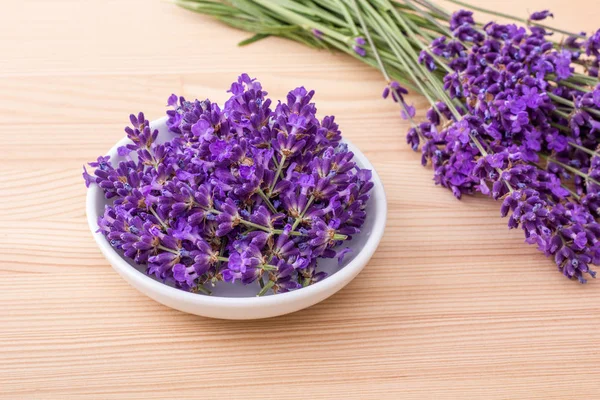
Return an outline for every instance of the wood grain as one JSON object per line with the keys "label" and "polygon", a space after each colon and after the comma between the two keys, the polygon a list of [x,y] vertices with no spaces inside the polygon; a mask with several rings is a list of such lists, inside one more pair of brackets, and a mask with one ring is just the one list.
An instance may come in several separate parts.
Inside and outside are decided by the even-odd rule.
{"label": "wood grain", "polygon": [[[280,39],[269,39],[241,49],[235,43],[248,36],[162,1],[111,1],[29,0],[4,4],[0,17],[0,348],[0,399],[157,399],[161,398],[252,399],[589,399],[600,398],[600,350],[600,288],[596,282],[583,286],[566,281],[542,255],[524,243],[520,232],[510,232],[498,215],[498,204],[483,198],[454,199],[449,192],[433,185],[431,170],[419,166],[419,157],[403,143],[406,127],[394,105],[379,98],[383,83],[377,72],[342,55],[314,51]],[[242,71],[258,77],[273,97],[282,98],[287,90],[302,84],[315,90],[320,115],[336,114],[345,135],[365,152],[381,174],[389,199],[388,228],[379,250],[364,272],[342,292],[310,309],[276,319],[246,322],[217,321],[188,315],[163,307],[133,290],[113,272],[96,247],[85,221],[81,165],[108,149],[120,137],[129,113],[143,110],[152,118],[161,116],[169,93],[224,101],[226,86]],[[600,20],[600,10],[592,0],[496,0],[478,2],[498,10],[521,13],[550,7],[556,13],[555,25],[572,30],[593,30]],[[423,110],[424,99],[414,96],[409,99]]]}

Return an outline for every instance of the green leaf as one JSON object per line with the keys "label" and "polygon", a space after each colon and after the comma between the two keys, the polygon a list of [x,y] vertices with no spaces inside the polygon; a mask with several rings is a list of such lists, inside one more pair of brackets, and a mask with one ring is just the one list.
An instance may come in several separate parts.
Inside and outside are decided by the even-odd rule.
{"label": "green leaf", "polygon": [[240,47],[248,45],[271,36],[272,35],[268,34],[257,33],[251,37],[240,42],[238,44]]}

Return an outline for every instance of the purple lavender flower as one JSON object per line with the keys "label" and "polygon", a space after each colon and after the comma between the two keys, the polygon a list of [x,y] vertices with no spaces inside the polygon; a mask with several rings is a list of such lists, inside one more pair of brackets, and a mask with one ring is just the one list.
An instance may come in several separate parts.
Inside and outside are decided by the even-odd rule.
{"label": "purple lavender flower", "polygon": [[303,286],[295,279],[296,272],[293,266],[282,261],[280,261],[277,266],[277,272],[273,274],[272,279],[275,283],[272,290],[276,293],[282,293],[297,289]]}
{"label": "purple lavender flower", "polygon": [[418,60],[418,62],[426,66],[430,71],[434,71],[436,68],[435,61],[433,57],[428,51],[424,50],[422,50],[419,55]]}
{"label": "purple lavender flower", "polygon": [[554,58],[555,70],[557,75],[559,79],[567,79],[572,75],[573,69],[570,65],[571,65],[571,57],[570,52],[565,50],[558,54]]}
{"label": "purple lavender flower", "polygon": [[415,107],[410,105],[406,105],[405,108],[407,109],[401,111],[401,117],[406,120],[410,119],[414,117],[416,113],[416,111]]}
{"label": "purple lavender flower", "polygon": [[593,56],[597,58],[600,58],[600,30],[599,28],[596,32],[587,39],[584,45],[585,49],[585,53],[589,56]]}
{"label": "purple lavender flower", "polygon": [[530,109],[537,109],[543,100],[542,96],[539,92],[539,89],[536,87],[522,86],[523,97],[521,98]]}
{"label": "purple lavender flower", "polygon": [[408,94],[408,90],[403,87],[396,81],[391,81],[384,89],[382,96],[385,100],[391,93],[392,95],[392,99],[397,102],[400,101],[404,102],[403,95]]}
{"label": "purple lavender flower", "polygon": [[168,99],[167,102],[167,106],[170,107],[176,107],[178,102],[178,98],[175,94],[171,94]]}
{"label": "purple lavender flower", "polygon": [[366,41],[364,37],[363,37],[360,36],[355,38],[355,43],[360,46],[364,46],[366,45]]}
{"label": "purple lavender flower", "polygon": [[471,11],[463,10],[459,10],[453,14],[450,20],[450,29],[454,30],[461,26],[466,24],[469,25],[474,25],[475,22],[473,18],[473,14]]}
{"label": "purple lavender flower", "polygon": [[354,45],[353,48],[354,52],[360,56],[361,57],[365,57],[367,53],[366,54],[366,50],[362,47],[358,45]]}
{"label": "purple lavender flower", "polygon": [[353,51],[354,49],[355,53],[362,57],[365,57],[367,53],[364,47],[366,44],[366,40],[362,37],[356,37],[354,41],[355,43],[353,46]]}
{"label": "purple lavender flower", "polygon": [[[295,89],[273,110],[260,83],[243,73],[230,87],[231,96],[222,109],[208,100],[191,102],[171,94],[167,102],[168,127],[175,137],[163,144],[156,143],[158,132],[151,129],[143,113],[131,116],[126,132],[132,143],[117,151],[125,160],[114,166],[108,157],[101,157],[88,165],[95,170],[91,175],[84,166],[83,177],[86,185],[97,184],[108,198],[115,199],[97,223],[112,246],[137,263],[147,266],[146,273],[185,290],[206,292],[205,283],[218,281],[250,283],[258,280],[263,286],[262,294],[269,290],[279,294],[322,280],[327,275],[317,269],[320,257],[343,257],[347,250],[337,251],[333,248],[357,232],[367,216],[365,210],[372,186],[370,172],[357,168],[352,155],[341,142],[341,133],[333,115],[317,120],[315,104],[311,102],[314,92],[301,87]],[[399,97],[407,92],[396,83],[391,86]],[[364,39],[356,38],[356,46],[364,46]]]}
{"label": "purple lavender flower", "polygon": [[83,173],[82,175],[84,179],[86,186],[86,187],[90,188],[89,187],[92,183],[96,183],[96,178],[89,174],[84,165],[83,169]]}
{"label": "purple lavender flower", "polygon": [[542,10],[544,11],[535,12],[531,14],[529,19],[533,21],[540,21],[545,19],[549,17],[554,17],[554,15],[548,10]]}
{"label": "purple lavender flower", "polygon": [[595,278],[595,272],[590,269],[589,265],[593,260],[596,250],[591,244],[597,242],[600,231],[600,226],[594,222],[594,218],[584,208],[573,203],[557,204],[543,198],[539,192],[531,189],[527,189],[514,192],[503,201],[501,212],[505,217],[510,209],[512,213],[509,220],[509,227],[514,228],[521,226],[525,232],[526,242],[535,244],[548,256],[553,256],[557,266],[562,273],[569,278],[578,279],[581,283],[585,282],[584,274],[588,274]]}
{"label": "purple lavender flower", "polygon": [[[549,33],[543,28],[533,26],[528,30],[513,24],[505,25],[492,22],[484,26],[487,38],[475,31],[470,12],[461,11],[454,14],[450,21],[453,36],[461,41],[438,38],[431,43],[432,53],[446,60],[447,66],[453,70],[444,76],[443,83],[448,96],[463,106],[451,105],[457,112],[450,113],[448,104],[438,103],[427,114],[428,122],[421,123],[408,130],[407,141],[415,151],[421,146],[423,164],[431,163],[434,169],[434,181],[451,190],[456,197],[478,192],[503,201],[501,215],[509,217],[508,224],[510,228],[522,227],[527,243],[534,244],[547,255],[553,257],[559,270],[567,277],[585,282],[585,275],[595,276],[589,265],[600,260],[600,249],[595,219],[600,209],[600,179],[600,158],[589,156],[596,151],[600,121],[596,118],[600,103],[600,88],[578,90],[576,85],[562,86],[559,81],[569,79],[576,73],[572,62],[579,60],[582,47],[591,57],[597,57],[600,39],[594,35],[584,42],[572,36],[558,50],[546,38]],[[532,14],[531,21],[539,21],[551,15],[548,11]],[[431,61],[422,51],[420,61],[426,64]],[[590,69],[598,62],[595,58],[586,62]],[[463,42],[473,42],[472,48],[465,49]],[[564,182],[573,181],[574,193]],[[555,83],[549,83],[551,74],[556,74]]]}
{"label": "purple lavender flower", "polygon": [[594,89],[593,94],[593,101],[595,106],[600,109],[600,85],[599,85]]}

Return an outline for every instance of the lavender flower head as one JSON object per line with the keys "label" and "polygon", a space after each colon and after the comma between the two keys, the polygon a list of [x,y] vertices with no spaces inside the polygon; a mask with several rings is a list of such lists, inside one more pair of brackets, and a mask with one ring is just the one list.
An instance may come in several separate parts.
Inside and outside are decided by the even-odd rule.
{"label": "lavender flower head", "polygon": [[165,143],[157,144],[158,131],[152,130],[143,113],[130,117],[132,126],[124,129],[132,143],[118,150],[125,160],[113,165],[107,156],[89,164],[94,170],[93,176],[84,169],[83,175],[86,185],[97,184],[111,201],[98,221],[100,229],[113,247],[146,268],[147,273],[184,290],[207,293],[206,285],[220,281],[250,283],[258,281],[262,289],[258,294],[287,292],[317,282],[327,275],[317,266],[321,258],[343,258],[349,249],[337,246],[358,233],[366,217],[366,207],[372,186],[370,171],[359,168],[353,160],[353,155],[341,142],[341,133],[333,117],[317,118],[315,105],[311,102],[314,92],[300,87],[288,93],[287,100],[274,106],[258,81],[243,73],[230,87],[231,98],[222,107],[207,100],[190,101],[172,94],[168,99],[167,124],[173,137]]}
{"label": "lavender flower head", "polygon": [[[600,127],[600,86],[591,87],[587,80],[573,84],[562,84],[576,75],[576,62],[589,66],[590,75],[597,75],[597,64],[600,53],[600,30],[585,40],[573,36],[558,47],[548,39],[549,33],[532,22],[529,29],[513,24],[506,25],[491,22],[483,26],[484,36],[476,26],[470,11],[460,10],[448,20],[454,37],[441,37],[433,40],[428,51],[422,51],[419,60],[425,70],[434,71],[443,63],[447,72],[443,78],[444,90],[453,103],[439,102],[427,112],[427,121],[412,126],[407,135],[407,141],[414,150],[422,150],[422,164],[431,164],[434,169],[434,182],[451,190],[458,199],[467,194],[480,193],[502,201],[501,215],[508,217],[508,228],[522,228],[527,243],[536,245],[546,256],[551,257],[562,274],[583,284],[588,276],[596,277],[591,265],[600,263],[600,225],[595,221],[600,215],[600,160],[597,150]],[[394,99],[402,104],[404,118],[413,116],[396,84],[392,83],[384,90],[384,97],[395,93]],[[547,10],[531,14],[530,21],[540,21],[553,15]],[[593,59],[579,60],[584,53]]]}
{"label": "lavender flower head", "polygon": [[532,21],[540,21],[545,19],[549,17],[552,17],[553,19],[554,15],[548,10],[542,10],[544,11],[535,12],[531,14],[529,19]]}
{"label": "lavender flower head", "polygon": [[367,53],[365,49],[366,42],[365,38],[359,36],[354,39],[354,43],[353,48],[354,52],[361,57],[365,57]]}

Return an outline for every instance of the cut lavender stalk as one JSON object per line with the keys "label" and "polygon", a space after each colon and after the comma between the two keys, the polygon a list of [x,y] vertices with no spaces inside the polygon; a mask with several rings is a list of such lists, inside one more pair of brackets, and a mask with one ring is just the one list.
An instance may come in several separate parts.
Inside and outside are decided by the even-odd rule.
{"label": "cut lavender stalk", "polygon": [[[484,194],[502,202],[501,215],[509,217],[509,228],[521,227],[528,243],[536,244],[543,253],[553,258],[559,270],[568,277],[585,283],[587,276],[595,276],[589,265],[600,263],[600,231],[597,220],[600,216],[600,156],[597,151],[600,140],[600,30],[588,36],[583,33],[571,33],[546,25],[545,20],[554,16],[549,10],[535,12],[525,19],[476,7],[471,8],[524,24],[476,23],[470,10],[463,10],[450,14],[430,0],[337,0],[268,2],[263,0],[245,0],[231,4],[238,16],[231,15],[230,25],[245,21],[240,28],[266,34],[275,34],[304,42],[303,35],[325,26],[328,33],[321,38],[323,45],[342,51],[380,70],[386,81],[384,97],[389,96],[400,105],[400,114],[412,124],[406,139],[414,150],[420,150],[422,163],[434,166],[434,182],[451,190],[458,199],[467,194]],[[417,122],[414,109],[404,101],[405,86],[423,93],[431,104],[424,121]],[[272,31],[273,25],[298,32],[297,37]],[[177,0],[180,5],[213,3],[205,0]],[[243,10],[253,6],[251,15]],[[562,40],[553,34],[567,35]],[[451,0],[455,3],[470,6],[461,1]]]}
{"label": "cut lavender stalk", "polygon": [[[595,119],[598,106],[593,100],[595,93],[600,94],[599,86],[582,90],[586,84],[563,86],[562,81],[577,78],[572,62],[580,57],[581,51],[557,48],[547,38],[548,33],[537,25],[527,29],[510,24],[487,23],[482,32],[477,28],[470,12],[462,10],[452,15],[450,21],[453,37],[442,37],[431,42],[431,48],[453,71],[444,75],[444,87],[454,102],[458,101],[467,111],[461,119],[437,114],[432,109],[428,113],[428,122],[420,124],[421,133],[426,139],[422,145],[423,158],[434,166],[436,183],[449,188],[459,198],[464,194],[480,193],[502,200],[501,216],[510,214],[509,227],[523,229],[527,243],[536,244],[543,253],[553,258],[558,268],[565,276],[585,282],[585,276],[596,276],[589,266],[600,261],[600,225],[596,221],[599,209],[596,201],[600,187],[595,180],[599,175],[592,170],[599,161],[593,153],[597,147],[600,124]],[[533,19],[537,21],[549,16],[548,12],[535,13]],[[419,138],[411,134],[408,139],[413,147]],[[575,186],[576,194],[568,188]]]}
{"label": "cut lavender stalk", "polygon": [[337,247],[359,232],[366,217],[366,205],[373,185],[370,171],[359,168],[353,160],[353,155],[341,141],[341,133],[332,115],[317,120],[315,104],[311,102],[314,92],[300,87],[288,93],[287,100],[274,107],[260,83],[243,73],[229,90],[232,95],[223,107],[209,101],[188,101],[173,95],[166,101],[169,108],[167,125],[174,137],[165,143],[157,144],[158,131],[153,131],[143,113],[129,117],[132,126],[124,129],[132,143],[119,149],[118,154],[126,160],[113,165],[107,156],[88,164],[95,169],[93,176],[84,169],[85,185],[97,184],[112,201],[98,221],[99,231],[106,236],[112,246],[140,265],[146,265],[146,273],[184,290],[209,293],[205,285],[221,281],[249,284],[258,280],[262,284],[258,295],[287,292],[322,280],[327,275],[319,270],[318,261],[323,258],[337,258],[341,262],[348,249]]}

